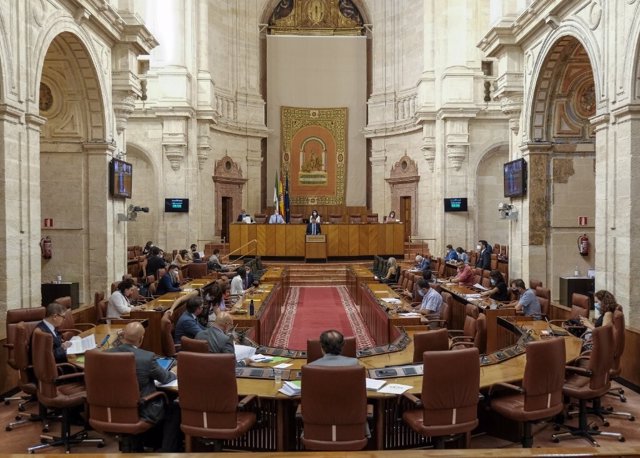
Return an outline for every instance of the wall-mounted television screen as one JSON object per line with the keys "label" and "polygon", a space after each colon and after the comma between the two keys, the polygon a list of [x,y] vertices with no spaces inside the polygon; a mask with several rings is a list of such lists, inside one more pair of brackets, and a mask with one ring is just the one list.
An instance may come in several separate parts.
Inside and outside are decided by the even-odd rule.
{"label": "wall-mounted television screen", "polygon": [[467,198],[444,198],[444,212],[467,212]]}
{"label": "wall-mounted television screen", "polygon": [[115,158],[111,160],[109,167],[109,187],[111,196],[123,198],[131,198],[132,194],[132,165],[124,161]]}
{"label": "wall-mounted television screen", "polygon": [[505,163],[503,167],[504,189],[504,197],[521,197],[526,195],[527,189],[527,162],[523,159],[519,159]]}
{"label": "wall-mounted television screen", "polygon": [[165,198],[165,212],[185,212],[185,213],[189,211],[189,198]]}

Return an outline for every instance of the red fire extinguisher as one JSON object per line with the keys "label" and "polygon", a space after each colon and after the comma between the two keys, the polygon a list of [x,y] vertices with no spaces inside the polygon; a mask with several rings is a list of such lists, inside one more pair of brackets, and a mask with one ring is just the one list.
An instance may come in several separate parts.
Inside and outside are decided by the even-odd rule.
{"label": "red fire extinguisher", "polygon": [[46,236],[41,239],[40,244],[42,257],[45,259],[50,259],[52,256],[52,242],[49,236]]}
{"label": "red fire extinguisher", "polygon": [[589,252],[589,239],[586,234],[582,234],[584,235],[579,236],[577,240],[578,250],[580,255],[583,256],[588,256]]}

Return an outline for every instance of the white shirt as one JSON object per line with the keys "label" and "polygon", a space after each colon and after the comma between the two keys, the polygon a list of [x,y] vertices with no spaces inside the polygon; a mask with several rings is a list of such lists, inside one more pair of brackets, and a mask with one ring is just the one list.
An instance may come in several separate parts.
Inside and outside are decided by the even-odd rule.
{"label": "white shirt", "polygon": [[243,282],[241,276],[237,275],[232,278],[230,286],[230,291],[232,295],[240,295],[244,294],[243,286]]}
{"label": "white shirt", "polygon": [[315,218],[311,215],[309,218],[309,223],[317,223],[317,224],[321,223],[321,220],[320,215],[316,216]]}
{"label": "white shirt", "polygon": [[132,309],[128,298],[123,295],[118,289],[110,296],[108,303],[107,314],[106,318],[119,318],[123,315],[128,315]]}

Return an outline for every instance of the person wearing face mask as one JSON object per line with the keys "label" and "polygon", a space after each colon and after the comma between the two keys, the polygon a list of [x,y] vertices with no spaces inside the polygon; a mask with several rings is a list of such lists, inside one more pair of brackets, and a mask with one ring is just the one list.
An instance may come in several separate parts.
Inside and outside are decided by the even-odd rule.
{"label": "person wearing face mask", "polygon": [[469,262],[469,258],[468,254],[464,251],[462,247],[457,247],[455,251],[456,251],[458,260],[467,263]]}
{"label": "person wearing face mask", "polygon": [[417,310],[420,313],[427,316],[432,319],[440,319],[440,313],[443,300],[441,295],[437,291],[430,287],[429,283],[424,279],[418,279],[418,294],[422,299]]}
{"label": "person wearing face mask", "polygon": [[613,294],[605,290],[599,290],[594,295],[594,306],[596,314],[596,318],[594,322],[591,322],[587,317],[580,317],[581,324],[587,329],[582,335],[583,343],[583,351],[590,350],[592,345],[592,331],[596,328],[605,325],[611,325],[613,322],[613,315],[616,310],[621,308],[618,304]]}
{"label": "person wearing face mask", "polygon": [[474,276],[473,271],[469,265],[461,261],[457,262],[457,275],[449,280],[450,282],[454,283],[458,283],[463,286],[474,286]]}
{"label": "person wearing face mask", "polygon": [[515,279],[510,282],[510,286],[516,291],[513,292],[519,293],[519,299],[513,303],[517,312],[522,312],[524,316],[540,317],[542,312],[540,303],[533,289],[527,289],[523,280],[521,279]]}
{"label": "person wearing face mask", "polygon": [[494,300],[499,301],[509,301],[509,293],[507,285],[501,272],[497,270],[492,270],[490,273],[490,277],[491,289],[488,290],[481,293],[481,296],[488,297]]}
{"label": "person wearing face mask", "polygon": [[177,292],[181,291],[179,280],[179,273],[178,275],[179,266],[175,264],[171,264],[168,271],[163,275],[158,284],[157,291],[157,295],[161,295],[170,292]]}
{"label": "person wearing face mask", "polygon": [[[214,353],[228,353],[235,354],[234,338],[231,332],[233,328],[233,318],[230,313],[223,311],[218,314],[215,321],[212,326],[198,333],[194,339],[207,341],[209,348],[209,352]],[[246,366],[251,361],[247,358],[236,362],[236,366]]]}
{"label": "person wearing face mask", "polygon": [[491,269],[491,260],[492,248],[486,240],[479,240],[478,244],[475,248],[480,252],[476,263],[476,267],[483,269]]}
{"label": "person wearing face mask", "polygon": [[449,262],[458,261],[458,255],[451,244],[450,244],[446,246],[446,249],[445,262]]}

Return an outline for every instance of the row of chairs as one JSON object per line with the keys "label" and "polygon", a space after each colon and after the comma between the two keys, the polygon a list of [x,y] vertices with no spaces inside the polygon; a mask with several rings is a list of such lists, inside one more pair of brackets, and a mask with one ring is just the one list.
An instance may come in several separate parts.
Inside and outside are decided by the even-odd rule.
{"label": "row of chairs", "polygon": [[[379,217],[377,213],[367,214],[365,218],[359,214],[350,214],[346,221],[351,224],[370,223],[379,223]],[[323,221],[323,224],[337,224],[345,222],[345,217],[340,214],[330,214],[327,219]],[[257,213],[254,217],[255,222],[259,224],[266,224],[271,216],[263,213]],[[290,223],[301,224],[304,222],[305,216],[302,214],[290,214]]]}

